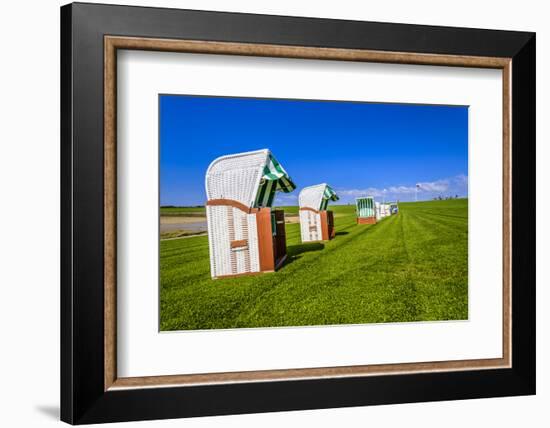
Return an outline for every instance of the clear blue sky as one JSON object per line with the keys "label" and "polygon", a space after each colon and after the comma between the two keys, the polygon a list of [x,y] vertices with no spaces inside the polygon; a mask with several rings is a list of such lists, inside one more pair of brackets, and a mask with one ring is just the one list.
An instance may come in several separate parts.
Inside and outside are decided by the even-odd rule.
{"label": "clear blue sky", "polygon": [[275,205],[296,205],[298,193],[302,187],[325,182],[331,185],[341,196],[339,203],[351,203],[356,196],[373,195],[379,200],[414,200],[415,186],[419,183],[418,200],[429,199],[439,195],[467,196],[468,154],[468,108],[463,106],[439,106],[318,101],[160,95],[160,205],[203,205],[205,201],[204,178],[209,163],[220,155],[269,148],[299,187],[291,194],[280,194],[275,201]]}

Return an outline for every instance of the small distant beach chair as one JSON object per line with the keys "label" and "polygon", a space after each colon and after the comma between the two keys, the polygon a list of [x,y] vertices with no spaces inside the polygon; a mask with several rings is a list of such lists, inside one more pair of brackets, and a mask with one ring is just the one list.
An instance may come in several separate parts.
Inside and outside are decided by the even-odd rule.
{"label": "small distant beach chair", "polygon": [[268,149],[251,152],[227,155],[215,159],[207,169],[205,183],[207,198],[206,206],[211,272],[212,278],[233,276],[275,271],[280,267],[286,258],[286,237],[283,211],[271,209],[276,191],[291,192],[296,187],[287,173],[274,157]]}
{"label": "small distant beach chair", "polygon": [[333,212],[326,209],[329,201],[336,201],[339,199],[337,195],[331,187],[324,183],[307,187],[301,190],[299,197],[301,238],[302,242],[324,241],[333,239],[335,235],[334,220]]}
{"label": "small distant beach chair", "polygon": [[373,196],[366,197],[356,198],[356,206],[357,224],[375,224],[377,220],[376,213],[376,207]]}

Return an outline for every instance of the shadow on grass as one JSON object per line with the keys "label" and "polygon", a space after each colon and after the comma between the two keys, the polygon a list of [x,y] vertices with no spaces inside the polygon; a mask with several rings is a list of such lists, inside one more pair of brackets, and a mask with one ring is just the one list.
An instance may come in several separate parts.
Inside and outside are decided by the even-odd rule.
{"label": "shadow on grass", "polygon": [[346,231],[338,231],[340,232],[336,232],[335,235],[336,236],[346,235],[350,233]]}
{"label": "shadow on grass", "polygon": [[309,252],[320,251],[324,249],[325,245],[323,243],[316,242],[312,243],[302,244],[287,246],[287,257],[286,261],[283,265],[287,265],[295,261],[300,258],[303,253]]}
{"label": "shadow on grass", "polygon": [[287,247],[287,254],[292,257],[299,255],[306,252],[319,251],[323,249],[325,245],[323,243],[315,242],[313,243],[308,243],[304,244],[292,245]]}

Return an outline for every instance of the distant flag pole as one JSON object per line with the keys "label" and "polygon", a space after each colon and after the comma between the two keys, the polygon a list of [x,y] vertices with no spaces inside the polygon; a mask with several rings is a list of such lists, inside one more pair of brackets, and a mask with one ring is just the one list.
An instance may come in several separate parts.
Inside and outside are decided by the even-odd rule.
{"label": "distant flag pole", "polygon": [[415,189],[415,202],[417,202],[418,189],[420,188],[420,184],[417,183]]}

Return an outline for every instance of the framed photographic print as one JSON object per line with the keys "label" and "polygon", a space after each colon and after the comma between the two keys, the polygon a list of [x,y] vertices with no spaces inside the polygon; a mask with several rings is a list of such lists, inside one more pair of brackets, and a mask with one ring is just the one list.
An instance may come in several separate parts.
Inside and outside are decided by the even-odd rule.
{"label": "framed photographic print", "polygon": [[75,424],[535,394],[535,35],[531,33],[88,4],[76,4],[61,7],[62,249],[61,318],[62,420]]}

